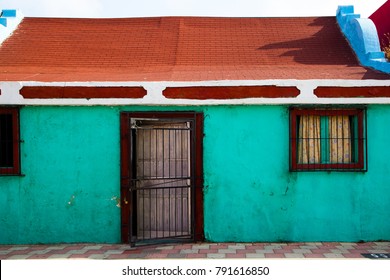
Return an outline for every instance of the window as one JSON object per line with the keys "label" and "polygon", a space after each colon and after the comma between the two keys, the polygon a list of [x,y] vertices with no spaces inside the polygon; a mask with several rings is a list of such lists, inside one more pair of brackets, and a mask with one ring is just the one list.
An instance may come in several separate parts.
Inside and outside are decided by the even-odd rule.
{"label": "window", "polygon": [[0,175],[19,175],[20,173],[19,144],[19,108],[6,108],[0,108]]}
{"label": "window", "polygon": [[324,170],[329,171],[333,170],[342,171],[367,171],[366,155],[367,151],[366,142],[366,118],[365,109],[359,108],[352,109],[348,108],[340,109],[326,108],[322,109],[292,108],[290,111],[290,171],[311,171]]}

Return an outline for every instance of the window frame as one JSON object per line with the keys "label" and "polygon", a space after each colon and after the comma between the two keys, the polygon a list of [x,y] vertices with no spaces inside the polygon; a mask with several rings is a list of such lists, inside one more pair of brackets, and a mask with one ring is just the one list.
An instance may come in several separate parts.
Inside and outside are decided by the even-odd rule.
{"label": "window frame", "polygon": [[13,175],[21,175],[20,152],[20,138],[19,107],[0,107],[0,115],[11,115],[12,121],[12,140],[13,138],[12,149],[13,153],[12,160],[12,166],[8,167],[0,167],[0,176]]}
{"label": "window frame", "polygon": [[[290,164],[290,171],[343,171],[352,172],[367,171],[367,119],[366,108],[355,107],[351,108],[326,107],[312,108],[305,108],[291,107],[289,112],[290,120],[289,130]],[[357,150],[358,154],[355,162],[347,163],[298,163],[298,130],[299,126],[297,122],[297,117],[302,115],[311,116],[353,116],[357,118],[357,134],[355,138],[357,141]]]}

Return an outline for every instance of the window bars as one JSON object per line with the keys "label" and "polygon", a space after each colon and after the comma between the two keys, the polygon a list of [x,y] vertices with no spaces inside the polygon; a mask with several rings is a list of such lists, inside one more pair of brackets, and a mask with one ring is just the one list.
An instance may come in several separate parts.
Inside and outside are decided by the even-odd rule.
{"label": "window bars", "polygon": [[316,171],[320,170],[333,171],[367,171],[366,155],[367,151],[366,126],[366,116],[365,109],[358,108],[332,109],[328,108],[324,109],[290,108],[290,171]]}

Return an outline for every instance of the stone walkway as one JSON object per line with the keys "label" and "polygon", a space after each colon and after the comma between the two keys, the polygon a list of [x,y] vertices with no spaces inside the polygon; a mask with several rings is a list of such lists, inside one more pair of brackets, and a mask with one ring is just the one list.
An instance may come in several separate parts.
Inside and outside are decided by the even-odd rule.
{"label": "stone walkway", "polygon": [[363,258],[367,257],[374,258],[386,258],[390,260],[390,242],[345,243],[332,242],[328,243],[314,243],[193,243],[143,246],[132,248],[128,245],[122,244],[67,244],[45,245],[0,245],[0,260],[15,259],[163,259],[204,258],[215,259],[238,258]]}

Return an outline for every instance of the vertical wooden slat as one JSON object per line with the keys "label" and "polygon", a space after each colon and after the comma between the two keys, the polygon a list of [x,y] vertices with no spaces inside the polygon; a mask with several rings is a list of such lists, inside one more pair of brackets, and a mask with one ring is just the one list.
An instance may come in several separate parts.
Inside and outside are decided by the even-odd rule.
{"label": "vertical wooden slat", "polygon": [[194,198],[196,213],[193,213],[195,227],[194,238],[195,241],[199,241],[204,240],[204,235],[203,220],[204,216],[203,209],[203,123],[204,119],[202,113],[196,113],[195,116],[195,135],[194,142],[195,156],[194,160],[195,164],[194,168],[195,176],[195,198]]}
{"label": "vertical wooden slat", "polygon": [[121,170],[120,190],[121,198],[121,236],[122,242],[126,243],[130,242],[129,238],[130,228],[130,210],[131,202],[129,194],[130,180],[131,179],[130,162],[129,158],[130,152],[130,121],[127,113],[121,113],[120,116],[120,146],[121,154],[120,152]]}
{"label": "vertical wooden slat", "polygon": [[[136,165],[137,181],[137,186],[144,191],[138,191],[138,207],[132,209],[137,212],[138,223],[137,225],[138,239],[144,239],[181,236],[179,235],[197,236],[197,240],[201,240],[203,236],[203,199],[202,186],[203,182],[202,171],[202,163],[197,163],[198,159],[202,160],[202,145],[195,147],[196,142],[202,144],[202,137],[199,142],[189,139],[203,134],[203,114],[198,122],[195,119],[195,113],[168,114],[160,113],[129,113],[128,118],[134,117],[141,120],[137,129],[138,143],[136,150],[138,160],[132,164]],[[192,222],[198,230],[195,235],[192,228]],[[191,148],[198,149],[193,153],[189,152]],[[173,121],[164,120],[167,115]],[[191,203],[191,196],[194,196],[194,204]],[[197,122],[201,126],[194,126]],[[150,119],[158,119],[157,122]],[[191,187],[193,194],[189,191]],[[190,129],[195,130],[190,133]],[[186,178],[194,177],[190,180]]]}

